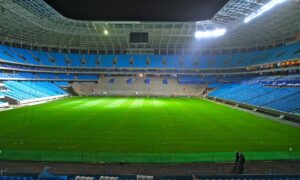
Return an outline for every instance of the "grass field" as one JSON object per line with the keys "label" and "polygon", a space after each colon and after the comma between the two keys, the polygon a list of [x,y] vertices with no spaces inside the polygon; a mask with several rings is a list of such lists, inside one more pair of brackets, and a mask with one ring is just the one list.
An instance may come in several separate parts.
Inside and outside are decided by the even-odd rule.
{"label": "grass field", "polygon": [[167,163],[221,161],[230,161],[234,159],[234,152],[238,150],[245,152],[247,160],[300,159],[300,129],[271,120],[202,99],[174,98],[122,98],[112,97],[108,98],[90,97],[83,98],[73,97],[44,104],[0,112],[0,159],[21,160],[54,161],[87,162],[131,162],[154,163]]}

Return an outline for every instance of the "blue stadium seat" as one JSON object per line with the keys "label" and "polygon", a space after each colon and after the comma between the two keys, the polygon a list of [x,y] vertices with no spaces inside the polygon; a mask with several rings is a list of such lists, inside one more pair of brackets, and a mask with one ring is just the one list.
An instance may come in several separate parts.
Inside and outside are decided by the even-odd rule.
{"label": "blue stadium seat", "polygon": [[132,78],[130,78],[126,80],[126,83],[130,85],[130,83],[131,85],[133,81]]}
{"label": "blue stadium seat", "polygon": [[19,82],[15,81],[4,81],[4,83],[8,91],[5,91],[1,93],[4,94],[4,95],[20,101],[24,100],[28,100],[38,98],[42,98],[54,96],[63,95],[68,95],[65,91],[58,87],[54,84],[49,82],[37,82],[23,81]]}
{"label": "blue stadium seat", "polygon": [[168,79],[163,79],[162,83],[163,81],[163,84],[167,85],[168,83]]}
{"label": "blue stadium seat", "polygon": [[144,81],[145,84],[149,85],[150,83],[150,78],[146,78]]}
{"label": "blue stadium seat", "polygon": [[98,80],[99,78],[99,76],[97,75],[87,75],[83,74],[81,75],[77,75],[77,79],[82,80]]}
{"label": "blue stadium seat", "polygon": [[[293,113],[294,112],[298,112],[300,108],[300,88],[289,87],[267,86],[260,84],[254,84],[253,85],[253,81],[249,81],[252,83],[248,84],[249,83],[243,84],[232,84],[222,85],[213,91],[209,93],[209,96],[215,97],[223,99],[251,105],[267,108],[274,109],[280,111],[289,112]],[[275,76],[277,77],[268,77],[264,79],[272,80],[271,79],[275,81],[281,77]]]}
{"label": "blue stadium seat", "polygon": [[137,68],[172,68],[176,69],[191,68],[225,68],[242,67],[265,64],[268,63],[276,63],[292,59],[300,58],[300,53],[299,49],[300,42],[271,49],[260,51],[241,53],[217,55],[164,55],[109,55],[87,54],[61,53],[57,53],[23,49],[0,45],[0,58],[4,60],[22,63],[37,65],[67,67],[67,66],[74,67],[90,67],[113,68],[111,67],[120,68],[130,67]]}

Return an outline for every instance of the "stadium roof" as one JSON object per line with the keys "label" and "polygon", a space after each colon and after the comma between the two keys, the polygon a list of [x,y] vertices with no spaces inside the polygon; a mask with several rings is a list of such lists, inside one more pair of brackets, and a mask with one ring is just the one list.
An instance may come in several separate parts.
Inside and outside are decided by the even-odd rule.
{"label": "stadium roof", "polygon": [[[254,20],[246,24],[242,23],[245,18],[270,0],[231,0],[210,20],[195,22],[180,22],[118,21],[82,21],[70,19],[63,16],[42,0],[0,0],[0,41],[27,45],[31,45],[35,47],[63,48],[70,48],[86,50],[96,50],[108,52],[116,52],[144,50],[155,51],[159,53],[175,53],[179,54],[192,51],[192,52],[209,49],[249,48],[279,44],[295,38],[300,32],[300,4],[295,0],[288,0]],[[204,30],[218,28],[227,28],[225,36],[217,38],[204,40],[195,40],[194,35],[196,30]],[[131,44],[129,41],[129,32],[149,32],[149,43],[145,44]]]}

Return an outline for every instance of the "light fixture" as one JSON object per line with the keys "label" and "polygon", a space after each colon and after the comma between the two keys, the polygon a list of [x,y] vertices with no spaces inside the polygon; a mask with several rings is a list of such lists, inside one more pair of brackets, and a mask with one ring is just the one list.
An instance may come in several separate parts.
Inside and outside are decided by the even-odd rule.
{"label": "light fixture", "polygon": [[194,37],[198,39],[205,38],[218,37],[224,35],[226,33],[226,29],[224,28],[220,28],[222,29],[217,29],[209,31],[196,31],[194,36],[196,36]]}
{"label": "light fixture", "polygon": [[108,30],[105,29],[104,31],[104,35],[108,35],[109,31],[108,33]]}
{"label": "light fixture", "polygon": [[244,23],[248,23],[249,22],[255,18],[259,16],[267,11],[271,9],[277,5],[284,2],[285,1],[287,0],[272,0],[266,4],[259,9],[255,12],[250,15],[244,19]]}

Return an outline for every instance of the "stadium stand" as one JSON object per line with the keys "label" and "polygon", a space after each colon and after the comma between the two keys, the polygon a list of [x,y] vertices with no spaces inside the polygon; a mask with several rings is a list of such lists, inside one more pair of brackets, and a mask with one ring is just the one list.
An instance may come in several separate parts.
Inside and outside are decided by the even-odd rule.
{"label": "stadium stand", "polygon": [[42,79],[53,79],[51,80],[56,79],[57,79],[57,78],[56,74],[44,73],[38,73],[37,76]]}
{"label": "stadium stand", "polygon": [[67,87],[71,85],[67,82],[57,81],[55,82],[54,83],[58,86],[63,87]]}
{"label": "stadium stand", "polygon": [[[8,103],[1,100],[0,101],[0,108],[4,108],[9,106],[9,104]],[[1,98],[1,93],[0,96]]]}
{"label": "stadium stand", "polygon": [[182,76],[179,76],[178,78],[178,82],[181,84],[215,84],[236,83],[240,83],[252,80],[252,79],[257,76],[249,75],[245,75],[239,76],[235,75],[219,76],[221,75],[207,76],[203,76],[205,77],[197,76],[186,75]]}
{"label": "stadium stand", "polygon": [[[187,55],[183,56],[177,55],[165,55],[167,56],[157,55],[101,55],[101,60],[101,64],[97,64],[97,59],[100,55],[96,54],[75,54],[71,53],[69,54],[48,52],[31,50],[26,50],[18,48],[0,45],[0,61],[20,63],[30,65],[38,65],[50,67],[56,66],[61,67],[82,67],[86,68],[91,67],[114,68],[125,68],[129,67],[134,68],[167,68],[171,69],[174,68],[178,69],[201,68],[205,69],[210,68],[231,68],[246,67],[271,63],[278,63],[296,59],[300,57],[300,53],[295,53],[299,48],[300,42],[267,50],[252,52],[218,55]],[[195,60],[201,59],[200,63],[195,63]],[[150,60],[150,64],[147,66],[147,60]],[[181,58],[185,60],[183,64]]]}
{"label": "stadium stand", "polygon": [[76,177],[70,176],[55,176],[53,175],[49,176],[49,175],[44,177],[26,176],[0,176],[0,180],[65,180],[69,179],[80,180],[93,180],[97,179],[102,180],[150,180],[154,179],[161,180],[167,180],[188,179],[192,179],[219,180],[229,180],[227,179],[236,180],[241,180],[239,179],[248,180],[267,180],[265,179],[272,180],[299,180],[300,177],[297,175],[212,175],[190,176],[155,176],[133,175],[118,175],[110,176],[106,175],[100,176],[74,176]]}
{"label": "stadium stand", "polygon": [[0,78],[3,79],[11,79],[11,77],[5,74],[1,74],[0,72]]}
{"label": "stadium stand", "polygon": [[99,78],[99,76],[95,75],[79,75],[78,74],[77,79],[84,80],[98,80]]}
{"label": "stadium stand", "polygon": [[[138,96],[199,96],[203,94],[206,86],[202,84],[192,85],[188,84],[183,85],[178,83],[177,78],[153,77],[144,78],[140,77],[134,77],[130,78],[121,76],[115,76],[114,78],[108,77],[101,77],[97,84],[90,82],[80,82],[72,83],[72,87],[78,94],[85,95],[99,95]],[[113,78],[113,83],[111,82]],[[127,82],[130,80],[130,83]]]}
{"label": "stadium stand", "polygon": [[[127,20],[126,13],[119,10],[114,2],[114,13],[111,8],[105,8],[106,3],[100,3],[96,6],[97,13],[92,13],[93,8],[85,8],[93,2],[78,3],[68,3],[66,8],[56,8],[52,0],[0,0],[0,180],[300,180],[300,0],[286,1],[285,0],[242,0],[217,1],[225,3],[217,7],[218,5],[208,5],[217,10],[210,15],[208,14],[209,9],[204,11],[199,9],[195,20],[169,20],[142,19],[156,9],[151,7],[155,1],[143,2],[144,8],[134,8],[138,3],[121,2],[121,10],[129,10],[131,13],[140,12],[139,20]],[[184,8],[185,16],[194,14],[192,8],[185,8],[188,4],[196,8],[196,3],[183,2],[182,5],[174,0],[159,5],[164,11],[158,10],[159,17],[170,13],[175,6]],[[75,10],[77,5],[80,9],[75,14],[79,16],[88,14],[84,10],[89,9],[91,14],[102,13],[100,18],[73,18],[62,12],[65,10]],[[116,15],[121,12],[123,15],[121,19],[102,17],[106,10],[112,12]],[[49,172],[50,166],[60,174],[56,175]],[[46,166],[40,174],[37,173],[42,167]],[[180,11],[174,11],[178,19]],[[279,8],[270,13],[272,8]],[[150,10],[147,14],[143,9]]]}
{"label": "stadium stand", "polygon": [[300,97],[299,90],[295,93],[293,93],[293,95],[286,96],[277,100],[277,101],[270,102],[267,104],[265,104],[266,107],[279,110],[282,111],[294,113],[300,113],[300,107],[299,103]]}
{"label": "stadium stand", "polygon": [[69,95],[65,91],[58,87],[54,84],[49,82],[39,82],[19,81],[4,81],[3,83],[8,90],[1,93],[6,97],[14,100],[19,104],[23,104],[40,101],[64,97],[68,96]]}
{"label": "stadium stand", "polygon": [[75,76],[72,74],[58,74],[57,77],[62,80],[75,80]]}
{"label": "stadium stand", "polygon": [[[266,86],[263,84],[250,84],[233,84],[223,85],[215,90],[209,93],[209,96],[218,98],[237,102],[245,104],[248,104],[260,107],[269,108],[277,110],[291,113],[295,112],[300,108],[300,104],[297,102],[300,102],[300,98],[299,94],[300,92],[300,88],[289,87],[273,86]],[[275,81],[275,80],[279,79],[278,75],[273,77],[267,77],[262,81],[265,82],[273,83],[273,81],[269,81],[271,79]],[[265,79],[269,79],[266,82]]]}
{"label": "stadium stand", "polygon": [[[288,97],[298,93],[298,89],[288,88],[278,88],[283,86],[296,87],[300,85],[300,74],[268,76],[251,75],[247,74],[243,75],[230,75],[179,75],[174,83],[174,78],[168,79],[169,78],[159,79],[160,83],[155,81],[153,84],[164,84],[170,89],[176,89],[172,95],[185,95],[181,89],[185,89],[187,93],[192,85],[205,85],[211,88],[218,88],[208,96],[216,97],[261,107],[265,107],[287,112],[295,112],[299,111],[299,107],[295,106],[292,108],[283,108],[278,105],[282,101]],[[4,46],[0,46],[1,60],[7,62],[11,61],[28,64],[43,65],[38,68],[49,68],[48,65],[55,64],[59,66],[80,67],[104,67],[108,68],[113,67],[140,67],[144,68],[147,67],[145,63],[147,59],[153,62],[151,66],[157,68],[164,68],[163,61],[165,61],[169,68],[182,68],[180,63],[176,63],[180,58],[180,56],[171,55],[167,56],[125,55],[116,56],[110,55],[105,55],[101,56],[101,65],[96,65],[97,55],[67,54],[45,52],[41,51],[27,50]],[[0,79],[5,80],[43,80],[60,81],[56,83],[62,87],[67,87],[70,85],[65,81],[91,81],[98,82],[98,84],[79,83],[72,85],[79,92],[85,91],[84,95],[99,95],[109,93],[120,95],[122,87],[115,82],[126,82],[128,87],[131,87],[130,93],[123,93],[127,95],[131,95],[140,93],[146,95],[141,84],[139,88],[139,79],[124,77],[125,78],[117,77],[105,78],[109,85],[105,82],[100,80],[98,74],[80,74],[64,72],[56,73],[34,73],[21,71],[14,73],[0,73]],[[203,55],[203,59],[198,68],[210,68],[208,63],[209,56],[213,56],[219,61],[215,61],[214,68],[224,68],[233,67],[252,66],[258,64],[255,62],[271,62],[275,63],[289,59],[297,58],[300,54],[294,52],[298,50],[299,43],[294,44],[268,50],[247,53],[233,54],[228,58],[229,55]],[[186,56],[186,68],[194,68],[191,64],[195,56]],[[151,85],[154,78],[144,78],[144,84]],[[231,59],[229,63],[221,63],[223,59]],[[190,91],[195,93],[185,94],[194,96],[202,93],[196,93],[192,90]],[[2,67],[13,67],[18,68],[18,65],[6,65]],[[82,84],[89,88],[83,91]],[[179,84],[180,86],[175,88],[173,84]],[[237,63],[240,59],[244,59],[241,63]],[[167,95],[167,91],[160,94]],[[38,67],[25,67],[29,69]],[[242,84],[247,81],[248,85]],[[81,72],[86,72],[82,68]],[[78,90],[81,85],[81,90]],[[274,88],[269,87],[274,85]],[[81,63],[85,61],[88,63]]]}
{"label": "stadium stand", "polygon": [[28,176],[0,176],[0,180],[32,180],[35,178]]}
{"label": "stadium stand", "polygon": [[[86,54],[83,53],[49,52],[41,50],[33,50],[25,49],[3,45],[0,45],[0,78],[9,89],[9,92],[4,92],[6,96],[16,99],[21,102],[26,100],[66,95],[66,92],[50,93],[38,85],[40,82],[29,83],[23,82],[15,82],[16,80],[27,81],[46,81],[42,83],[54,84],[48,81],[53,81],[60,87],[67,87],[72,86],[77,93],[87,95],[150,95],[162,95],[166,96],[179,95],[195,96],[203,94],[203,88],[217,88],[208,96],[220,98],[237,102],[292,113],[300,112],[299,107],[298,98],[300,82],[300,76],[296,71],[290,74],[270,75],[263,75],[255,73],[250,74],[245,72],[253,67],[258,68],[270,67],[275,68],[287,67],[287,65],[298,66],[300,55],[299,50],[300,42],[296,42],[265,50],[245,51],[220,54],[184,55],[119,55],[109,54],[103,55],[90,53]],[[134,72],[139,72],[146,68],[144,72],[148,72],[156,73],[160,71],[178,74],[177,78],[156,78],[152,77],[140,78],[129,75],[113,77],[109,77],[101,79],[98,68],[102,68],[101,73],[106,72],[108,73],[118,71],[124,73],[122,68]],[[35,93],[29,92],[31,84],[34,88]],[[197,70],[204,70],[201,75],[197,74]],[[289,102],[290,107],[283,104]],[[189,70],[196,70],[191,74]],[[209,71],[211,74],[204,73]]]}
{"label": "stadium stand", "polygon": [[168,79],[163,79],[163,84],[167,85],[168,83]]}
{"label": "stadium stand", "polygon": [[132,84],[133,83],[133,79],[132,78],[128,78],[130,79],[127,79],[126,83],[127,81],[127,84]]}

